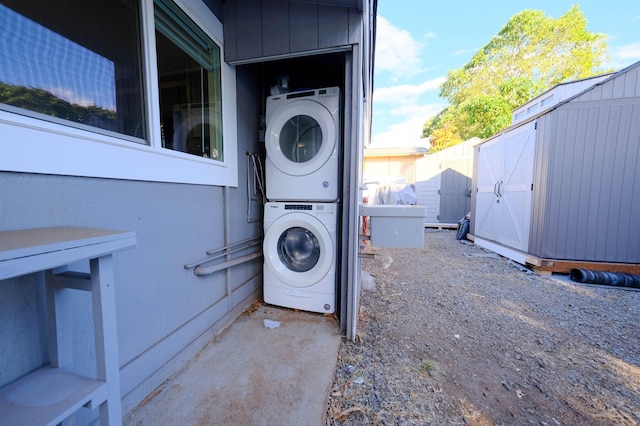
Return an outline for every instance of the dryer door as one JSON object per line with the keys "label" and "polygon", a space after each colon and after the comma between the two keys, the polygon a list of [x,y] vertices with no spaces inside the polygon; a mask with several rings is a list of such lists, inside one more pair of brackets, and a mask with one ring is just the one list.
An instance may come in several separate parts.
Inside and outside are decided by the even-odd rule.
{"label": "dryer door", "polygon": [[333,154],[336,147],[337,130],[331,113],[322,105],[314,101],[306,99],[298,99],[280,108],[267,125],[266,142],[267,155],[276,167],[285,174],[300,176],[309,174],[321,168]]}
{"label": "dryer door", "polygon": [[335,256],[330,234],[324,225],[314,217],[307,214],[295,212],[284,215],[275,220],[266,232],[263,248],[265,263],[283,283],[296,287],[306,287],[318,283],[329,271]]}

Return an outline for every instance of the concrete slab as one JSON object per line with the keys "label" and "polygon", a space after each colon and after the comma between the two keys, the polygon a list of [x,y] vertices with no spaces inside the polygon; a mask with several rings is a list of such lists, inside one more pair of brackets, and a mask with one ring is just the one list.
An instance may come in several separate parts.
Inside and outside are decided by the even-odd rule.
{"label": "concrete slab", "polygon": [[[296,311],[265,305],[250,314],[242,315],[140,405],[125,416],[124,424],[132,426],[171,425],[324,425],[329,390],[332,385],[340,341],[339,330],[335,319],[323,315]],[[264,320],[280,322],[278,328],[266,328]]]}

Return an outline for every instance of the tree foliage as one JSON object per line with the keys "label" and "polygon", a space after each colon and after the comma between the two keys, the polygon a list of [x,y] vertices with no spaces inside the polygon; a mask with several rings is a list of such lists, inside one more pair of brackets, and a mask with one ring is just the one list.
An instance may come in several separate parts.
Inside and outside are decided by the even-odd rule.
{"label": "tree foliage", "polygon": [[72,121],[84,123],[88,122],[92,119],[91,125],[108,129],[113,126],[116,118],[116,112],[95,106],[83,106],[71,103],[58,97],[47,91],[37,88],[30,88],[22,86],[10,85],[0,82],[0,103],[9,105]]}
{"label": "tree foliage", "polygon": [[461,68],[449,72],[445,81],[440,88],[440,96],[449,101],[449,107],[425,123],[422,137],[431,137],[433,153],[440,146],[448,146],[475,136],[485,138],[508,127],[511,121],[511,111],[536,96],[562,82],[589,77],[602,72],[600,68],[607,55],[606,35],[588,32],[586,18],[575,4],[561,17],[554,19],[537,10],[525,10],[511,17],[504,27]]}

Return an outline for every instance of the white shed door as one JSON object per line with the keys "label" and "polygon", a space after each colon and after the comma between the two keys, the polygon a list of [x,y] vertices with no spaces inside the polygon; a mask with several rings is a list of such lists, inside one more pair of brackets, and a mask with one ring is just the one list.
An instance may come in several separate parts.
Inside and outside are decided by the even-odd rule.
{"label": "white shed door", "polygon": [[528,251],[531,211],[535,147],[535,121],[508,132],[481,146],[478,155],[476,211],[476,235],[487,238],[521,251]]}

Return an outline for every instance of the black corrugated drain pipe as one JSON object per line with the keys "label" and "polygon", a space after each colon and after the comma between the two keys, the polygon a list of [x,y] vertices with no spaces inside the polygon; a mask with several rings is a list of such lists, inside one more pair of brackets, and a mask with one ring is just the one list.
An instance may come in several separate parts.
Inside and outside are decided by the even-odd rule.
{"label": "black corrugated drain pipe", "polygon": [[640,288],[640,275],[601,271],[597,271],[585,269],[570,269],[570,278],[574,281],[582,283],[607,285],[614,286],[625,287]]}

